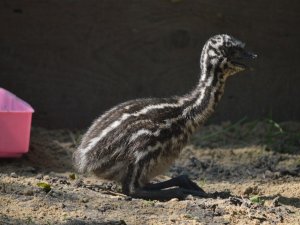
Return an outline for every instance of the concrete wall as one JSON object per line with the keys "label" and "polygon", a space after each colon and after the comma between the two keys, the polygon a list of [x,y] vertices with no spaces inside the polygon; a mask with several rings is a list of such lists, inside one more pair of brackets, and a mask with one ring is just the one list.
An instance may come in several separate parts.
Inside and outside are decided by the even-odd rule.
{"label": "concrete wall", "polygon": [[231,34],[247,43],[248,48],[258,53],[260,57],[254,65],[255,71],[242,74],[230,79],[226,87],[226,93],[211,121],[216,122],[227,120],[237,120],[245,116],[249,118],[262,118],[271,116],[278,121],[300,119],[300,71],[299,67],[300,45],[300,2],[296,0],[285,1],[279,0],[258,0],[246,1],[234,0],[222,1],[212,0],[208,1],[170,0],[145,1],[87,0],[18,0],[1,1],[0,2],[0,86],[7,88],[28,101],[36,110],[34,117],[34,125],[55,128],[86,128],[96,116],[113,105],[132,98],[153,96],[160,97],[184,93],[189,90],[196,84],[199,71],[199,58],[202,46],[207,39],[214,34],[225,33]]}

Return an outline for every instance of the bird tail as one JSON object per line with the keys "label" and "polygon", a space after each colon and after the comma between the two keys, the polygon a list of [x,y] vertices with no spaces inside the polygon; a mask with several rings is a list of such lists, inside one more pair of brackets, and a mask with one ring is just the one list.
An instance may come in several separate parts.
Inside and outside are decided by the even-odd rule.
{"label": "bird tail", "polygon": [[83,149],[78,148],[73,154],[72,160],[73,158],[73,164],[75,168],[79,173],[83,173],[87,172],[88,168],[88,165],[85,154],[84,153],[82,150]]}

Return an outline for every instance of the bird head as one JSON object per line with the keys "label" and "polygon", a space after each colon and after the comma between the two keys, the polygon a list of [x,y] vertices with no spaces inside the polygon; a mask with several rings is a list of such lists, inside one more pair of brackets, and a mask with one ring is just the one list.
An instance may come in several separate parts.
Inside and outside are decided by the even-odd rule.
{"label": "bird head", "polygon": [[201,64],[207,65],[205,69],[214,69],[212,70],[222,73],[226,77],[237,73],[245,70],[249,68],[246,64],[251,60],[256,58],[258,56],[253,53],[246,50],[245,47],[245,43],[242,42],[229,35],[225,34],[221,34],[212,37],[207,41],[202,52],[201,60]]}

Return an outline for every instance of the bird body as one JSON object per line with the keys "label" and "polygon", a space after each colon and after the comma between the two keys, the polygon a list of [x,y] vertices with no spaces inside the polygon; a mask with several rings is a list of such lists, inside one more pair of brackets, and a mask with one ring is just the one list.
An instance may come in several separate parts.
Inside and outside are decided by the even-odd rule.
{"label": "bird body", "polygon": [[239,49],[244,44],[228,35],[218,35],[208,40],[203,49],[200,62],[201,68],[201,72],[198,85],[190,92],[183,96],[178,96],[167,98],[157,98],[139,99],[126,102],[119,105],[106,112],[95,121],[83,137],[82,141],[74,155],[74,161],[77,168],[80,172],[93,172],[99,177],[120,182],[124,193],[129,194],[135,193],[138,189],[142,189],[156,176],[166,171],[178,156],[190,137],[206,120],[214,110],[223,93],[226,79],[231,75],[235,73],[243,70],[242,65],[234,66],[226,58],[222,57],[221,47],[229,43],[233,46],[236,45]]}

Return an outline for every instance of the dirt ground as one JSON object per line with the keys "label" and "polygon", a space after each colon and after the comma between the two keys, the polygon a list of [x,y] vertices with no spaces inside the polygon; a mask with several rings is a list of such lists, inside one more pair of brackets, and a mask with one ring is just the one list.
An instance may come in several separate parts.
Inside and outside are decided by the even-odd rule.
{"label": "dirt ground", "polygon": [[[130,198],[117,193],[120,189],[119,185],[109,181],[100,180],[90,175],[79,175],[74,172],[71,162],[71,156],[80,138],[82,131],[58,130],[48,130],[40,128],[33,128],[29,154],[19,159],[0,159],[0,224],[26,224],[30,225],[39,224],[66,224],[70,225],[101,224],[234,224],[300,224],[300,123],[288,122],[278,124],[272,120],[248,121],[244,119],[235,123],[228,123],[206,126],[192,138],[191,143],[183,151],[180,158],[169,171],[156,180],[166,179],[182,174],[188,175],[214,197],[208,198],[199,198],[188,196],[186,200],[180,201],[173,199],[167,202],[151,201]],[[48,189],[37,184],[49,184]]]}

